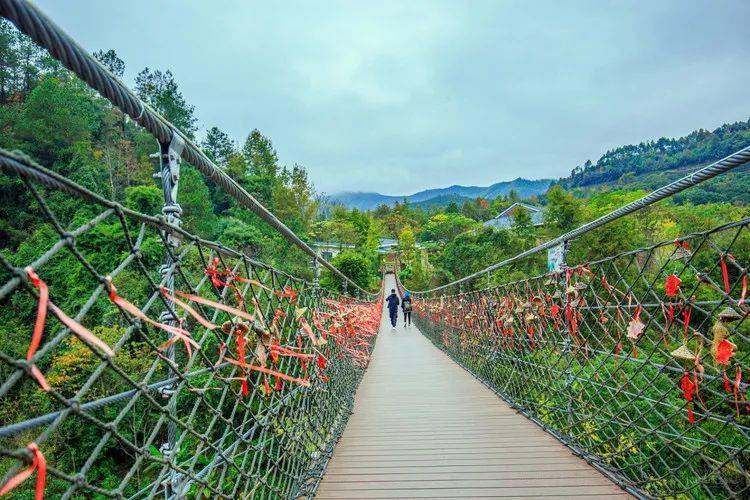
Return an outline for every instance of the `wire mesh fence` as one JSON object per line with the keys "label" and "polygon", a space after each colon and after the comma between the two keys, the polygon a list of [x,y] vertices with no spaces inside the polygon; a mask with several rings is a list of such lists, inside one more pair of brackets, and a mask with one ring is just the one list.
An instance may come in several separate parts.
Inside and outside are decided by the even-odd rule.
{"label": "wire mesh fence", "polygon": [[[0,310],[3,332],[0,342],[0,490],[29,495],[35,491],[54,498],[149,497],[285,498],[311,496],[351,410],[354,392],[368,361],[379,322],[379,305],[366,300],[333,294],[214,242],[205,241],[160,217],[148,216],[107,200],[15,153],[0,151],[0,167],[30,198],[29,212],[41,222],[14,253],[0,252]],[[57,209],[62,198],[74,197],[78,203],[74,214]]]}
{"label": "wire mesh fence", "polygon": [[750,414],[747,395],[750,366],[750,306],[747,302],[750,249],[749,218],[711,230],[546,275],[462,293],[457,287],[430,294],[415,302],[416,322],[430,340],[510,403],[632,492],[647,496],[709,498],[746,497],[750,494]]}

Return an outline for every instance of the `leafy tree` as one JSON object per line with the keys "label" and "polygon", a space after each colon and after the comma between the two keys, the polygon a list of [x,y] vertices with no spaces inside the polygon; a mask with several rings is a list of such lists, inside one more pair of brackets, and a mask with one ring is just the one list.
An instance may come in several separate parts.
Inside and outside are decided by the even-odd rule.
{"label": "leafy tree", "polygon": [[313,186],[310,182],[307,172],[304,168],[295,164],[291,170],[282,169],[280,178],[281,182],[276,184],[273,194],[273,207],[276,214],[281,220],[296,232],[303,235],[309,232],[317,214],[318,204]]}
{"label": "leafy tree", "polygon": [[505,258],[516,249],[512,243],[512,235],[508,230],[495,231],[488,227],[478,231],[462,233],[446,244],[438,259],[438,264],[443,271],[442,275],[446,279],[456,279],[477,271]]}
{"label": "leafy tree", "polygon": [[121,79],[123,77],[125,70],[125,64],[123,60],[119,58],[119,57],[114,49],[110,49],[105,52],[103,50],[99,50],[93,53],[93,56],[101,63],[116,77]]}
{"label": "leafy tree", "polygon": [[219,166],[225,168],[227,167],[230,157],[235,154],[236,150],[234,141],[224,132],[214,126],[208,130],[204,139],[201,143],[201,147],[208,157]]}
{"label": "leafy tree", "polygon": [[[333,258],[331,263],[345,275],[359,286],[365,289],[369,289],[374,276],[374,272],[367,257],[356,251],[345,251],[340,253]],[[321,286],[331,289],[339,290],[343,290],[343,281],[328,271],[324,269],[321,279]]]}
{"label": "leafy tree", "polygon": [[277,176],[279,168],[277,154],[270,139],[264,136],[258,129],[254,129],[249,135],[245,142],[242,151],[249,167],[251,174],[273,178]]}
{"label": "leafy tree", "polygon": [[254,256],[258,254],[261,249],[265,238],[261,230],[238,219],[228,217],[223,220],[224,228],[220,237],[220,241],[227,246],[231,248],[239,249],[249,256]]}
{"label": "leafy tree", "polygon": [[548,203],[544,215],[544,221],[546,226],[558,233],[563,233],[571,230],[580,225],[582,216],[581,202],[570,194],[564,191],[561,186],[555,185],[549,189],[546,195]]}
{"label": "leafy tree", "polygon": [[478,224],[473,220],[460,214],[452,213],[441,213],[430,218],[423,230],[421,236],[422,240],[430,240],[434,241],[447,242],[454,239],[460,234],[474,228],[478,227]]}
{"label": "leafy tree", "polygon": [[416,244],[416,239],[411,227],[406,226],[400,233],[398,239],[399,250],[401,254],[402,261],[409,262],[413,258]]}
{"label": "leafy tree", "polygon": [[217,237],[218,230],[215,216],[211,203],[208,189],[201,174],[194,168],[188,165],[183,165],[181,169],[179,188],[178,201],[183,210],[182,220],[185,228],[190,231],[212,240]]}
{"label": "leafy tree", "polygon": [[125,205],[134,210],[147,214],[158,214],[163,203],[163,193],[156,185],[139,185],[127,188],[125,194]]}
{"label": "leafy tree", "polygon": [[97,99],[93,99],[90,92],[82,82],[73,79],[63,80],[52,77],[44,79],[32,90],[22,106],[17,121],[14,125],[14,134],[19,146],[43,164],[50,166],[59,162],[68,162],[73,154],[73,145],[78,142],[91,140],[95,132],[100,128],[103,111]]}
{"label": "leafy tree", "polygon": [[145,68],[136,77],[136,91],[140,98],[145,100],[148,104],[165,117],[173,124],[192,139],[197,129],[197,120],[194,115],[194,106],[187,103],[178,86],[171,71],[152,70]]}
{"label": "leafy tree", "polygon": [[17,40],[16,31],[8,20],[2,19],[0,21],[0,102],[6,103],[8,98],[17,88],[16,73],[19,66],[19,55],[16,49],[16,42]]}

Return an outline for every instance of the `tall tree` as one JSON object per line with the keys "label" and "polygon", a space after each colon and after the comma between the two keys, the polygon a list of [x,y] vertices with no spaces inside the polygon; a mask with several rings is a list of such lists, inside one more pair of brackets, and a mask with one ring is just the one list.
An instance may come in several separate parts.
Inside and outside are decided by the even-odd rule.
{"label": "tall tree", "polygon": [[16,89],[16,73],[18,66],[18,52],[16,49],[16,35],[15,30],[8,20],[0,19],[0,103],[6,103],[9,97]]}
{"label": "tall tree", "polygon": [[93,56],[109,70],[112,74],[118,78],[122,78],[125,71],[125,62],[119,57],[114,49],[110,49],[107,51],[99,50],[93,53]]}
{"label": "tall tree", "polygon": [[218,128],[214,126],[208,130],[204,139],[201,143],[201,146],[206,155],[220,167],[226,168],[230,157],[236,152],[236,147],[234,142],[229,135]]}
{"label": "tall tree", "polygon": [[272,177],[276,177],[279,169],[277,152],[273,147],[272,141],[261,133],[258,129],[254,129],[249,135],[243,147],[243,153],[252,174]]}
{"label": "tall tree", "polygon": [[147,67],[136,76],[136,93],[158,112],[164,116],[190,138],[192,139],[197,129],[197,120],[194,115],[194,106],[189,105],[180,91],[171,71],[151,70]]}
{"label": "tall tree", "polygon": [[571,230],[581,222],[581,202],[570,194],[564,191],[561,186],[556,185],[548,190],[547,195],[548,203],[544,215],[545,224],[551,229],[561,232],[565,232]]}

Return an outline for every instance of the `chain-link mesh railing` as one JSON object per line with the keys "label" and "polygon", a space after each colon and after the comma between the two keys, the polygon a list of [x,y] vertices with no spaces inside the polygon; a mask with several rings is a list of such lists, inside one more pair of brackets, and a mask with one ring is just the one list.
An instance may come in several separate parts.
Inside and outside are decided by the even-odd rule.
{"label": "chain-link mesh railing", "polygon": [[[146,216],[101,197],[17,154],[0,151],[0,167],[30,199],[28,210],[42,222],[14,254],[0,253],[0,309],[4,332],[0,342],[0,489],[20,495],[43,491],[51,498],[154,497],[286,498],[311,495],[351,410],[354,392],[367,361],[379,322],[378,304],[333,294],[218,244],[203,240],[161,217]],[[56,199],[75,197],[79,202],[75,214],[58,212]]]}
{"label": "chain-link mesh railing", "polygon": [[635,493],[654,496],[708,498],[747,497],[750,491],[750,407],[746,398],[750,373],[750,305],[747,301],[750,254],[750,218],[708,231],[549,274],[479,290],[459,292],[458,287],[423,296],[415,302],[416,323],[432,341],[516,408],[530,417],[608,475]]}

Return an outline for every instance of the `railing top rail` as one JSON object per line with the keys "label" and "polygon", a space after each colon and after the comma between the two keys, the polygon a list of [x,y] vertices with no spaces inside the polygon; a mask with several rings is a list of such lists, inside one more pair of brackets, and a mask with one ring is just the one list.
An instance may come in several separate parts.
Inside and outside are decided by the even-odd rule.
{"label": "railing top rail", "polygon": [[436,292],[471,281],[488,273],[535,254],[572,240],[599,227],[636,212],[648,206],[735,168],[746,165],[750,162],[750,145],[690,174],[662,187],[655,190],[647,195],[551,240],[462,278],[441,286],[426,290],[411,292],[423,295]]}
{"label": "railing top rail", "polygon": [[369,297],[374,295],[360,287],[330,263],[322,258],[304,241],[247,191],[212,162],[198,146],[176,127],[142,100],[36,7],[26,0],[0,0],[0,15],[8,19],[21,31],[30,37],[61,63],[150,133],[162,144],[169,144],[174,141],[183,142],[181,157],[222,188],[242,206],[252,211],[289,241],[338,277]]}

